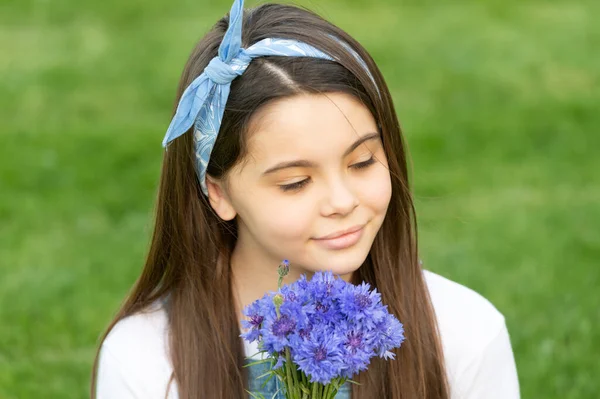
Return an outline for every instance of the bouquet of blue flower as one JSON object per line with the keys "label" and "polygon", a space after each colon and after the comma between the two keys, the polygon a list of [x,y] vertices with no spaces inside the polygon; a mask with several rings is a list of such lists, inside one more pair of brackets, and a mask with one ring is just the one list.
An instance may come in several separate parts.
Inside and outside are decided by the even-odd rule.
{"label": "bouquet of blue flower", "polygon": [[[366,370],[371,358],[377,356],[386,359],[395,359],[391,349],[399,347],[405,339],[403,325],[387,311],[387,307],[381,303],[381,295],[367,283],[354,285],[334,276],[331,272],[316,272],[309,282],[303,274],[299,280],[289,285],[281,286],[282,279],[289,272],[289,262],[283,261],[279,268],[278,293],[271,292],[246,307],[242,313],[250,319],[241,321],[245,332],[240,336],[250,342],[258,341],[259,354],[266,353],[267,357],[245,366],[271,361],[270,380],[274,375],[281,380],[287,399],[333,399],[340,387],[347,381],[355,383],[351,378],[361,371]],[[265,398],[249,391],[253,398]]]}

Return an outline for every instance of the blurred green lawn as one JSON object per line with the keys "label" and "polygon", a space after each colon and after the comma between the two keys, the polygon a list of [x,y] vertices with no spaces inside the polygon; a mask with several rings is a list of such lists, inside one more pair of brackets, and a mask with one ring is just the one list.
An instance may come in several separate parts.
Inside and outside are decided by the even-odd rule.
{"label": "blurred green lawn", "polygon": [[[376,59],[389,83],[411,151],[422,255],[427,267],[483,293],[506,315],[517,360],[523,398],[596,398],[599,390],[600,316],[600,228],[600,138],[600,3],[596,1],[379,1],[297,1],[319,12],[360,40]],[[0,316],[0,398],[86,398],[90,369],[98,338],[138,274],[147,248],[162,153],[161,141],[166,130],[180,72],[196,40],[229,9],[231,1],[151,0],[54,1],[4,0],[0,3]]]}

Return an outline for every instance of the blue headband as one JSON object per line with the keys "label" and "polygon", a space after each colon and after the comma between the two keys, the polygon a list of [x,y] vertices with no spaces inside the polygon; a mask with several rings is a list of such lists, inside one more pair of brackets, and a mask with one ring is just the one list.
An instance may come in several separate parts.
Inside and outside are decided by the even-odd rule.
{"label": "blue headband", "polygon": [[[201,74],[186,88],[181,97],[175,114],[169,126],[162,143],[163,147],[186,132],[194,124],[194,137],[197,172],[203,194],[208,196],[205,179],[207,166],[209,162],[211,152],[218,134],[229,93],[231,82],[245,71],[252,59],[263,56],[294,56],[319,58],[335,61],[332,57],[310,45],[292,39],[269,38],[261,40],[246,49],[241,47],[241,39],[243,8],[243,0],[235,0],[229,15],[229,26],[219,47],[217,56],[213,58]],[[346,43],[341,43],[358,58],[373,80],[364,61]]]}

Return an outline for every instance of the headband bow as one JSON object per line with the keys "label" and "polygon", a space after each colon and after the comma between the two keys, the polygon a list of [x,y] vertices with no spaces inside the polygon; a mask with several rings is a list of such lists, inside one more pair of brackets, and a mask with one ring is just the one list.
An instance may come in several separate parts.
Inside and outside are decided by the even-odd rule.
{"label": "headband bow", "polygon": [[[241,47],[241,39],[243,8],[243,0],[235,0],[229,15],[229,26],[219,47],[217,56],[212,59],[203,72],[186,88],[181,97],[175,114],[168,128],[162,143],[163,147],[186,132],[194,125],[194,140],[198,178],[204,195],[208,195],[205,180],[206,170],[215,141],[218,134],[229,93],[231,82],[245,71],[252,59],[263,56],[293,56],[310,57],[333,60],[331,56],[308,44],[291,39],[267,38],[257,42],[246,49]],[[364,62],[347,44],[342,44],[357,57],[368,71]]]}

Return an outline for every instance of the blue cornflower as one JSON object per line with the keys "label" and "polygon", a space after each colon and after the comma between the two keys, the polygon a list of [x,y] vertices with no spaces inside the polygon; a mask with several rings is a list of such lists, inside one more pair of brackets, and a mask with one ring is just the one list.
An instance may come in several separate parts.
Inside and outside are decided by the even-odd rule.
{"label": "blue cornflower", "polygon": [[377,324],[377,329],[379,332],[374,338],[377,355],[387,360],[395,358],[395,354],[390,351],[392,348],[400,347],[405,338],[403,325],[392,315],[387,314],[383,321]]}
{"label": "blue cornflower", "polygon": [[340,377],[350,378],[355,374],[366,369],[370,359],[373,355],[373,351],[369,343],[365,333],[347,321],[343,321],[337,325],[335,330],[338,335],[343,337],[342,346],[342,350],[345,366],[341,371]]}
{"label": "blue cornflower", "polygon": [[344,288],[347,283],[340,279],[335,279],[332,272],[329,271],[325,272],[317,272],[308,283],[305,287],[305,297],[309,305],[305,307],[310,319],[313,324],[338,324],[343,318],[343,314],[340,313],[338,302],[338,295]]}
{"label": "blue cornflower", "polygon": [[370,285],[366,281],[357,286],[351,285],[347,285],[340,295],[340,310],[346,317],[350,317],[358,324],[367,329],[373,329],[377,323],[382,321],[387,313],[386,306],[381,305],[381,296],[376,289],[370,290]]}
{"label": "blue cornflower", "polygon": [[311,331],[309,338],[301,341],[294,349],[293,360],[298,366],[298,368],[310,377],[310,382],[318,382],[322,384],[327,384],[334,378],[338,377],[345,368],[343,345],[344,341],[343,337],[338,336],[335,331],[325,328],[316,328]]}
{"label": "blue cornflower", "polygon": [[[309,322],[308,318],[299,302],[286,300],[286,295],[282,293],[284,300],[279,309],[280,316],[277,316],[276,312],[271,312],[265,317],[261,331],[262,337],[264,344],[264,348],[268,350],[278,352],[290,346],[289,336],[298,333],[299,329],[307,328]],[[266,307],[274,308],[272,301],[266,300],[264,302]],[[288,291],[287,295],[289,298],[290,294]]]}
{"label": "blue cornflower", "polygon": [[327,302],[332,301],[335,299],[348,283],[341,279],[335,277],[331,271],[327,271],[325,272],[316,272],[308,283],[306,289],[311,299],[316,301]]}
{"label": "blue cornflower", "polygon": [[288,337],[294,330],[296,326],[296,322],[287,315],[281,315],[281,317],[267,317],[264,322],[264,326],[261,330],[261,332],[263,343],[263,348],[271,353],[283,351],[286,346],[289,346],[289,342]]}
{"label": "blue cornflower", "polygon": [[265,318],[265,314],[269,311],[264,305],[264,301],[259,299],[255,301],[243,309],[242,313],[250,319],[248,320],[243,319],[241,323],[243,328],[250,330],[242,334],[242,337],[250,342],[254,342],[260,338],[260,330]]}

